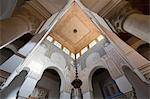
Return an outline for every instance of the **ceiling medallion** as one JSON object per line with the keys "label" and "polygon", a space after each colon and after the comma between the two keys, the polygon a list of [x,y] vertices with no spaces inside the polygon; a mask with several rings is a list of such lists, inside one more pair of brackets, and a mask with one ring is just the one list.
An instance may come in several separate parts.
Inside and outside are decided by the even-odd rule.
{"label": "ceiling medallion", "polygon": [[74,29],[73,32],[74,33],[76,34],[78,32],[77,29]]}

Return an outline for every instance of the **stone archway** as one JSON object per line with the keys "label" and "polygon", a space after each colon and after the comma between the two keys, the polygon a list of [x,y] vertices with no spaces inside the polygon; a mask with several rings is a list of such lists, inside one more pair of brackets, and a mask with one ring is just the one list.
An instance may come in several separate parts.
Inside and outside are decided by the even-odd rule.
{"label": "stone archway", "polygon": [[122,98],[124,96],[120,91],[116,83],[112,78],[108,70],[104,68],[100,68],[98,69],[93,73],[92,78],[92,82],[93,94],[93,98],[96,99],[112,99],[117,97],[118,99],[118,97]]}
{"label": "stone archway", "polygon": [[60,75],[58,71],[54,69],[50,68],[47,68],[43,73],[42,77],[41,78],[36,85],[36,86],[33,91],[32,94],[31,94],[29,99],[31,98],[35,98],[50,99],[59,99],[60,97],[60,91],[62,84],[61,76]]}
{"label": "stone archway", "polygon": [[90,91],[93,91],[92,82],[92,77],[96,70],[101,68],[105,68],[102,66],[97,66],[95,67],[91,70],[88,78],[89,88]]}
{"label": "stone archway", "polygon": [[148,96],[149,98],[148,89],[148,84],[147,84],[140,79],[136,73],[131,70],[128,66],[122,66],[122,69],[125,75],[130,83],[134,89],[136,94],[137,99],[149,99]]}

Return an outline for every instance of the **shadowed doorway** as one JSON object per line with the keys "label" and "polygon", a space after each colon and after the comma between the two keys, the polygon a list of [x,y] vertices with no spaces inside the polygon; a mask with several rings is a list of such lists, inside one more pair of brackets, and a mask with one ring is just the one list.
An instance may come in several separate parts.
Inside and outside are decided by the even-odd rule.
{"label": "shadowed doorway", "polygon": [[112,78],[109,73],[107,69],[101,68],[102,69],[97,69],[94,73],[92,77],[92,83],[93,91],[93,95],[94,99],[120,99],[115,97],[119,97],[123,95],[120,91],[116,83]]}
{"label": "shadowed doorway", "polygon": [[38,99],[59,99],[60,95],[60,90],[61,80],[59,75],[55,70],[51,69],[46,69],[48,70],[45,70],[42,77],[37,84],[34,90],[30,96],[30,98],[28,99],[35,99],[33,98]]}

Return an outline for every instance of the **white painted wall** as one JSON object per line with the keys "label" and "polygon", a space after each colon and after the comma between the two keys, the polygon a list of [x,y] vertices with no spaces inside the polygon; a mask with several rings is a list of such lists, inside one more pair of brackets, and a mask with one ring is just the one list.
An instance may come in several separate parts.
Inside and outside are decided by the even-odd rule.
{"label": "white painted wall", "polygon": [[93,93],[91,92],[85,92],[87,93],[83,93],[83,99],[93,99]]}
{"label": "white painted wall", "polygon": [[132,91],[132,86],[131,85],[125,76],[124,75],[116,79],[115,80],[116,84],[117,84],[121,92],[126,93]]}
{"label": "white painted wall", "polygon": [[66,92],[62,92],[60,96],[60,99],[70,99],[70,93]]}

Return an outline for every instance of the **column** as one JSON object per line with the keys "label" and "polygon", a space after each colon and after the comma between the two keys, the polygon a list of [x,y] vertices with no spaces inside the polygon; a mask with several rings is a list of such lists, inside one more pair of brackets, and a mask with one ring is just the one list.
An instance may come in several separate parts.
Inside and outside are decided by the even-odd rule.
{"label": "column", "polygon": [[24,5],[23,5],[17,9],[16,8],[13,12],[13,15],[9,18],[0,21],[0,34],[1,36],[0,49],[6,46],[17,39],[18,38],[23,35],[27,33],[32,33],[34,34],[36,30],[40,25],[43,21],[47,20],[51,15],[51,13],[49,12],[35,0],[30,0],[32,1],[26,1]]}
{"label": "column", "polygon": [[2,26],[0,28],[1,32],[0,30],[1,38],[1,42],[0,47],[3,46],[4,46],[8,43],[13,42],[13,41],[26,33],[30,32],[31,31],[31,27],[28,20],[24,17],[22,16],[15,16],[17,17],[12,17],[8,19],[4,20],[3,19],[0,23]]}
{"label": "column", "polygon": [[125,33],[127,32],[149,43],[150,43],[150,17],[149,15],[145,15],[141,13],[141,12],[136,9],[133,9],[129,3],[128,1],[122,1],[115,9],[111,11],[111,17],[109,17],[109,19],[111,23],[115,29],[116,31],[121,33],[121,32]]}
{"label": "column", "polygon": [[19,99],[25,99],[29,97],[29,95],[31,95],[38,81],[38,80],[31,77],[27,77],[20,89],[19,92],[19,96],[18,94]]}
{"label": "column", "polygon": [[139,38],[149,43],[150,43],[150,17],[149,15],[145,15],[136,13],[129,15],[123,24],[123,29],[129,33],[130,33]]}

